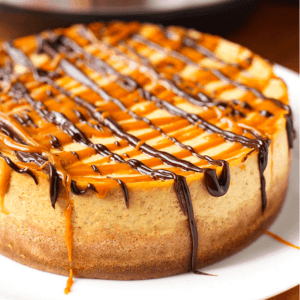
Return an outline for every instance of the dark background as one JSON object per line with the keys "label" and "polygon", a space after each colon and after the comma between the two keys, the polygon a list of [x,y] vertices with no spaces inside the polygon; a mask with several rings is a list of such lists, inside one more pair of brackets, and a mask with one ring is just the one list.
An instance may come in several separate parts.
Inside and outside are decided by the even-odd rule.
{"label": "dark background", "polygon": [[[9,40],[14,38],[39,32],[42,30],[65,26],[80,22],[87,23],[95,21],[106,21],[114,19],[134,20],[159,23],[165,25],[179,25],[197,29],[201,31],[219,35],[227,39],[245,46],[257,53],[273,62],[280,64],[299,73],[299,2],[294,0],[244,0],[239,2],[235,1],[230,5],[205,9],[182,10],[177,12],[136,16],[136,15],[113,16],[107,17],[92,15],[88,16],[34,12],[13,8],[6,5],[0,4],[0,39]],[[277,296],[271,298],[268,300],[299,300],[299,285]]]}

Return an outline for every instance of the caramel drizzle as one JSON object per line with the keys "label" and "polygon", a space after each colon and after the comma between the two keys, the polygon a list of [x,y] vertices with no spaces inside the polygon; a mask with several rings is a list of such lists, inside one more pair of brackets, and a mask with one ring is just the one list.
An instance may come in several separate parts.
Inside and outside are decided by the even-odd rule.
{"label": "caramel drizzle", "polygon": [[1,172],[0,181],[0,211],[3,213],[8,215],[9,213],[9,212],[5,206],[4,203],[5,194],[7,193],[9,185],[11,174],[11,169],[3,159],[1,159],[0,162],[0,174]]}
{"label": "caramel drizzle", "polygon": [[72,285],[73,285],[73,269],[70,269],[70,274],[67,281],[67,285],[64,291],[66,295],[70,293]]}
{"label": "caramel drizzle", "polygon": [[298,250],[300,250],[300,247],[293,244],[285,240],[279,236],[267,230],[262,229],[262,231],[266,234],[270,236],[281,243],[294,248]]}
{"label": "caramel drizzle", "polygon": [[[72,265],[73,259],[73,233],[72,218],[72,214],[73,206],[71,201],[69,198],[68,194],[68,190],[66,190],[67,196],[67,205],[64,212],[65,217],[66,221],[66,233],[65,238],[68,251],[69,259],[69,261]],[[70,273],[69,277],[67,281],[67,285],[64,291],[66,295],[67,294],[71,291],[71,288],[73,284],[73,270],[74,269],[70,268]]]}
{"label": "caramel drizzle", "polygon": [[[211,59],[219,62],[225,65],[229,65],[239,69],[245,69],[240,64],[236,63],[232,63],[226,62],[223,60],[217,57],[214,52],[211,51],[202,45],[197,43],[195,40],[190,37],[186,35],[185,34],[182,38],[182,45],[185,46],[195,49],[198,52],[202,54],[202,55]],[[170,39],[170,31],[164,30],[166,31],[163,31],[167,37],[168,38]]]}
{"label": "caramel drizzle", "polygon": [[[0,129],[7,137],[7,141],[4,141],[6,146],[14,151],[15,155],[21,162],[28,163],[35,163],[48,174],[50,183],[50,197],[51,203],[54,209],[59,190],[59,184],[60,180],[68,189],[70,184],[71,191],[75,194],[83,194],[89,189],[96,189],[90,184],[85,190],[79,190],[76,186],[76,182],[70,179],[69,175],[63,168],[58,158],[43,149],[43,147],[39,147],[32,145],[28,145],[29,138],[27,142],[24,141],[25,133],[23,132],[23,137],[18,133],[10,128],[7,124],[3,123],[3,118],[0,122]],[[28,168],[20,168],[8,157],[1,154],[0,155],[4,159],[10,168],[19,173],[25,173],[32,177],[37,185],[38,184],[35,174]],[[22,93],[27,91],[25,87],[19,82],[13,85],[10,92],[15,95],[18,100],[22,96]],[[16,124],[11,124],[16,130]],[[26,98],[33,101],[35,101],[29,97]],[[1,113],[0,115],[0,121],[1,119]]]}
{"label": "caramel drizzle", "polygon": [[[49,112],[41,101],[35,101],[29,94],[26,88],[21,82],[17,82],[12,86],[11,92],[15,98],[23,98],[39,113],[41,117],[58,126],[73,138],[74,141],[82,144],[88,147],[92,147],[97,153],[105,157],[109,156],[113,160],[120,163],[125,163],[134,169],[144,174],[163,179],[177,179],[175,185],[179,190],[178,186],[181,181],[180,177],[169,171],[165,170],[154,170],[148,167],[141,162],[136,160],[131,160],[125,161],[120,155],[113,153],[105,146],[101,144],[94,144],[70,121],[63,114],[53,111]],[[103,121],[102,112],[98,111],[95,106],[82,100],[86,106],[93,109],[89,112],[95,114],[101,123],[110,122],[107,124],[112,124],[116,127],[120,126],[115,121],[107,119],[111,119],[106,117]],[[71,181],[71,189],[74,194],[82,194],[86,192],[88,188],[96,189],[90,183],[86,190],[78,190],[74,181]],[[180,198],[181,207],[183,208],[182,198]],[[126,134],[122,128],[120,134]],[[120,184],[121,180],[117,182],[124,187],[125,185]],[[126,198],[125,203],[129,202]],[[123,193],[128,195],[128,192]],[[184,199],[186,200],[187,195]]]}

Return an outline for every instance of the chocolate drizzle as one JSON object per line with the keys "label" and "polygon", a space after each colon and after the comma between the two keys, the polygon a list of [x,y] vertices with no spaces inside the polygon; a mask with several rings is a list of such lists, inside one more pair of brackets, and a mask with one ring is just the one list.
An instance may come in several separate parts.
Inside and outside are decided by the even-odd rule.
{"label": "chocolate drizzle", "polygon": [[[167,79],[159,74],[151,65],[147,58],[138,53],[131,47],[123,42],[120,43],[127,48],[137,56],[143,63],[143,69],[147,69],[152,76],[159,80],[163,82],[175,93],[189,102],[197,106],[210,107],[217,107],[223,110],[227,108],[230,108],[230,113],[241,117],[245,117],[245,115],[240,111],[231,106],[230,104],[223,101],[213,101],[213,99],[203,92],[198,92],[196,96],[190,93],[185,91],[178,86],[177,82],[181,82],[181,78],[176,74],[177,80],[173,80]],[[93,69],[99,72],[101,71],[100,67],[101,65],[102,71],[105,66],[107,73],[114,74],[120,78],[121,74],[119,73],[101,59],[92,55],[84,50],[78,45],[75,42],[64,36],[59,36],[60,42],[66,44],[75,51],[86,56],[87,60],[87,64]],[[129,61],[137,62],[132,60],[131,58],[117,49],[113,50],[120,56]],[[83,36],[91,41],[91,37],[90,36],[83,27],[80,31],[83,35]],[[131,78],[127,76],[133,84],[131,85],[141,90],[141,87]],[[134,35],[134,38],[143,38],[138,35]]]}
{"label": "chocolate drizzle", "polygon": [[[50,198],[52,206],[54,207],[58,194],[58,190],[59,178],[56,169],[51,163],[47,163],[44,169],[47,174],[48,174],[50,183]],[[37,153],[30,153],[19,151],[15,151],[15,156],[22,162],[27,163],[34,162],[40,166],[42,166],[49,160],[45,157]],[[11,138],[17,142],[21,144],[26,145],[26,144],[21,137],[5,124],[2,122],[0,122],[0,127],[1,131]],[[19,173],[25,173],[32,177],[37,185],[37,180],[35,176],[32,171],[27,168],[21,169],[7,157],[2,156],[10,168]]]}
{"label": "chocolate drizzle", "polygon": [[71,183],[71,189],[72,193],[76,195],[80,195],[84,194],[89,190],[93,190],[91,191],[97,192],[97,191],[94,185],[89,183],[86,188],[81,190],[79,189],[78,188],[75,181],[72,180]]}
{"label": "chocolate drizzle", "polygon": [[16,165],[8,156],[4,156],[0,151],[0,157],[4,159],[7,164],[11,169],[20,174],[26,174],[30,176],[34,181],[37,186],[38,183],[37,178],[31,170],[27,168],[21,168]]}
{"label": "chocolate drizzle", "polygon": [[62,147],[60,142],[58,138],[53,135],[49,134],[51,135],[49,135],[51,139],[50,140],[51,145],[56,149],[61,150],[62,150]]}
{"label": "chocolate drizzle", "polygon": [[[48,111],[44,104],[40,101],[37,101],[32,98],[25,87],[21,82],[17,82],[12,86],[11,93],[17,98],[24,98],[41,117],[54,124],[70,136],[72,137],[73,141],[85,146],[93,148],[100,156],[109,157],[113,160],[120,163],[125,163],[140,173],[152,176],[155,176],[162,179],[172,179],[176,181],[177,176],[175,173],[161,169],[155,170],[148,167],[138,160],[133,159],[125,161],[120,155],[113,153],[105,146],[101,144],[94,144],[63,114],[53,111]],[[129,140],[135,142],[134,137],[128,134],[114,121],[109,118],[102,119],[102,112],[96,111],[96,107],[90,103],[80,99],[82,105],[86,108],[88,112],[116,134]],[[53,176],[55,169],[50,163],[50,178],[53,178],[50,187],[51,202],[54,207],[55,202],[58,192],[58,176]],[[89,189],[96,191],[95,187],[93,185],[89,184],[87,188],[83,190],[78,189],[75,182],[71,181],[71,192],[78,195],[85,193]],[[127,186],[120,180],[115,179],[121,187],[125,200],[126,205],[129,205]],[[149,147],[149,151],[157,151],[153,148]],[[53,200],[53,195],[55,195],[55,200]],[[212,183],[209,179],[208,184]],[[197,252],[197,249],[192,250]],[[210,188],[213,189],[214,185]],[[176,158],[179,162],[181,161]]]}
{"label": "chocolate drizzle", "polygon": [[71,155],[72,153],[75,157],[76,156],[77,159],[80,160],[80,158],[78,154],[74,151],[71,151]]}
{"label": "chocolate drizzle", "polygon": [[263,116],[267,118],[271,118],[273,115],[273,114],[266,110],[262,110],[259,112],[261,116]]}
{"label": "chocolate drizzle", "polygon": [[97,166],[93,164],[92,166],[91,164],[91,166],[93,170],[93,171],[97,173],[101,176],[101,173]]}
{"label": "chocolate drizzle", "polygon": [[129,201],[128,190],[126,184],[121,180],[117,178],[109,177],[111,176],[106,176],[107,178],[117,181],[117,182],[120,186],[124,197],[126,207],[129,208]]}
{"label": "chocolate drizzle", "polygon": [[[191,38],[185,35],[182,38],[182,45],[185,46],[189,47],[194,49],[205,56],[213,60],[215,60],[224,64],[230,65],[237,68],[242,69],[242,66],[236,63],[230,63],[226,62],[221,59],[220,59],[212,52],[210,50],[199,44],[194,40]],[[167,31],[166,32],[167,34]]]}

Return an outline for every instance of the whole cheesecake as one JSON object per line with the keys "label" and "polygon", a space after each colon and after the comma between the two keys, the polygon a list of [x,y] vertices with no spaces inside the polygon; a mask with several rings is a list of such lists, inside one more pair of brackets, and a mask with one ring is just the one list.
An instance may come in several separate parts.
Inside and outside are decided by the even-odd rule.
{"label": "whole cheesecake", "polygon": [[287,189],[293,141],[293,122],[285,83],[274,74],[270,63],[247,49],[218,37],[179,27],[163,27],[151,24],[112,22],[75,25],[66,29],[58,29],[0,44],[0,166],[0,190],[1,202],[0,225],[0,253],[16,261],[34,268],[58,274],[73,274],[78,277],[127,280],[163,277],[190,271],[201,274],[200,268],[226,257],[242,248],[255,238],[278,215]]}

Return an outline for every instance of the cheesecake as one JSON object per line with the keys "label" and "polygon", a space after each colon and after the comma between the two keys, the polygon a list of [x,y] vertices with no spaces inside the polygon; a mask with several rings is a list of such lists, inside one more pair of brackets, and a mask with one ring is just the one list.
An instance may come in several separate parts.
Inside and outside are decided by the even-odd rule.
{"label": "cheesecake", "polygon": [[0,228],[0,253],[22,264],[41,270],[58,274],[89,278],[124,280],[157,278],[188,272],[203,274],[201,268],[229,256],[249,244],[271,223],[280,211],[287,190],[294,134],[292,113],[285,83],[274,74],[272,64],[244,47],[216,36],[181,27],[113,21],[109,23],[80,24],[44,32],[0,44]]}

